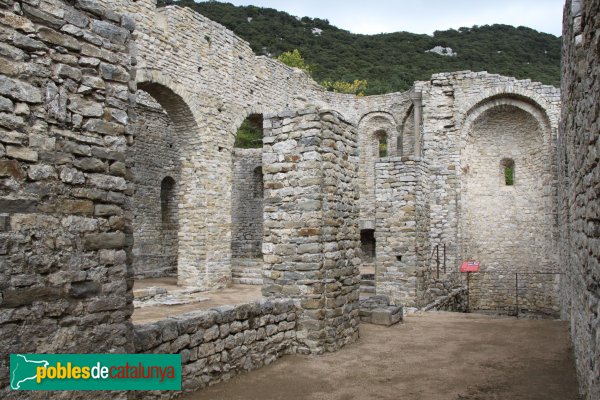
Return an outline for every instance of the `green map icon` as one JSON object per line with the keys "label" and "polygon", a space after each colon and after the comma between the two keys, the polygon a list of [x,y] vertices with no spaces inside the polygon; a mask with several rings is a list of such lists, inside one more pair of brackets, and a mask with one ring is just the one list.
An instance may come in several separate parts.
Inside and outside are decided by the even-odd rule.
{"label": "green map icon", "polygon": [[48,361],[40,359],[32,359],[32,355],[11,354],[10,357],[11,370],[10,381],[10,385],[11,389],[16,390],[22,389],[21,385],[26,382],[32,380],[36,380],[37,367],[46,367],[50,364]]}

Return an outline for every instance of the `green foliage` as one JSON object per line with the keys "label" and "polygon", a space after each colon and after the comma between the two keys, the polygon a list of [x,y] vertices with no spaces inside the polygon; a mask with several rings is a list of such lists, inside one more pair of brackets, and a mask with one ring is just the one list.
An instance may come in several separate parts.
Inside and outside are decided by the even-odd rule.
{"label": "green foliage", "polygon": [[379,157],[387,157],[388,155],[388,150],[387,135],[383,134],[378,138],[379,142],[378,148],[379,150]]}
{"label": "green foliage", "polygon": [[514,165],[509,165],[511,166],[505,166],[504,170],[505,176],[505,184],[511,186],[514,184]]}
{"label": "green foliage", "polygon": [[236,134],[236,139],[233,147],[240,148],[262,148],[262,143],[263,133],[261,129],[254,124],[247,118],[242,124],[238,130]]}
{"label": "green foliage", "polygon": [[299,51],[295,48],[293,51],[289,51],[281,53],[277,58],[277,60],[291,67],[298,68],[304,71],[309,75],[312,75],[311,67],[307,64],[305,62]]}
{"label": "green foliage", "polygon": [[364,96],[368,85],[368,82],[365,80],[354,80],[353,82],[349,82],[337,81],[334,82],[330,81],[324,81],[320,84],[325,87],[327,90],[332,91],[337,93],[354,94],[358,96]]}
{"label": "green foliage", "polygon": [[[560,87],[560,71],[561,39],[549,34],[541,33],[526,27],[514,27],[506,25],[489,25],[434,32],[433,36],[403,32],[369,35],[354,34],[331,25],[327,20],[304,17],[300,19],[277,10],[252,6],[236,7],[231,4],[212,1],[196,3],[192,0],[161,0],[161,4],[173,4],[189,7],[232,30],[235,34],[248,41],[256,54],[275,56],[297,49],[311,68],[314,79],[319,82],[351,82],[362,78],[370,83],[364,94],[377,94],[408,90],[416,80],[429,80],[432,73],[463,70],[482,71],[516,77],[522,79],[527,78]],[[459,55],[452,57],[425,52],[438,45],[452,48]],[[313,28],[322,29],[320,34],[313,33]]]}

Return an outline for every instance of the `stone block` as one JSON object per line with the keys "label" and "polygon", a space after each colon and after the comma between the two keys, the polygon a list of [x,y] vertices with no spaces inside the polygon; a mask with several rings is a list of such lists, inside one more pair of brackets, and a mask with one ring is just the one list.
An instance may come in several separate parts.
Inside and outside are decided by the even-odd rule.
{"label": "stone block", "polygon": [[84,235],[84,246],[86,250],[113,249],[119,249],[125,247],[127,242],[126,235],[121,232],[112,232],[110,233],[92,233]]}

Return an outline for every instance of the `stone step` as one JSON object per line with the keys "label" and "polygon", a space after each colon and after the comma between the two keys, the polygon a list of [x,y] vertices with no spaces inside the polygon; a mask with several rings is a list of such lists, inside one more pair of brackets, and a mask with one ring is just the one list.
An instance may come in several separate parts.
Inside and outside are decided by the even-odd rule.
{"label": "stone step", "polygon": [[364,286],[361,284],[360,288],[360,292],[363,293],[375,293],[376,291],[375,286]]}
{"label": "stone step", "polygon": [[264,283],[263,282],[262,278],[258,278],[238,277],[233,277],[231,281],[235,284],[256,285],[261,285]]}

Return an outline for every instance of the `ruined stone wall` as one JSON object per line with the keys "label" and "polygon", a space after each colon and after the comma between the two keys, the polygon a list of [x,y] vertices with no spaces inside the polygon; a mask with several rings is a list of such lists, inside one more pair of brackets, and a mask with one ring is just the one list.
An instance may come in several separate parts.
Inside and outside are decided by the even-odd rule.
{"label": "ruined stone wall", "polygon": [[234,149],[233,164],[232,213],[232,240],[231,245],[233,258],[262,258],[263,214],[263,189],[262,166],[262,148],[260,149]]}
{"label": "ruined stone wall", "polygon": [[[553,214],[555,198],[554,183],[549,147],[543,145],[544,135],[543,128],[530,113],[512,105],[498,105],[485,111],[477,117],[467,135],[466,144],[461,157],[461,211],[459,225],[463,259],[480,260],[486,274],[474,275],[471,281],[471,308],[476,309],[509,310],[518,302],[515,294],[518,277],[513,276],[515,272],[557,272],[557,254],[555,250],[555,237],[556,221]],[[554,284],[556,276],[522,274],[519,290],[522,298],[521,305],[529,310],[542,309],[546,312],[553,309],[553,315],[558,313],[558,291]],[[507,160],[514,163],[512,185],[506,183],[505,171]]]}
{"label": "ruined stone wall", "polygon": [[[133,138],[127,127],[127,116],[134,87],[130,85],[130,60],[129,51],[131,20],[87,2],[64,3],[57,0],[45,0],[37,2],[2,2],[0,9],[2,48],[0,59],[0,331],[0,397],[8,398],[8,354],[13,353],[72,353],[133,351],[130,316],[133,311],[130,280],[131,212],[132,184],[127,153]],[[47,394],[29,392],[27,398],[46,398]]]}
{"label": "ruined stone wall", "polygon": [[581,394],[586,400],[600,398],[600,195],[600,169],[599,165],[600,143],[599,137],[600,71],[599,37],[600,27],[600,2],[596,0],[570,0],[565,4],[563,41],[562,94],[563,104],[559,137],[560,183],[560,255],[565,274],[562,281],[561,293],[563,318],[569,319]]}
{"label": "ruined stone wall", "polygon": [[[194,391],[216,383],[227,380],[242,372],[249,371],[271,363],[283,355],[293,353],[295,348],[296,326],[298,311],[291,299],[265,299],[256,302],[231,306],[224,306],[205,311],[197,311],[168,318],[155,323],[134,325],[135,349],[138,353],[180,354],[182,365],[182,391]],[[131,393],[132,398],[153,398],[152,393]],[[179,396],[177,392],[155,394],[159,398],[174,398]]]}
{"label": "ruined stone wall", "polygon": [[[175,276],[177,272],[178,244],[178,218],[177,205],[179,201],[176,184],[180,181],[180,167],[179,156],[181,143],[169,117],[162,107],[145,92],[138,90],[136,106],[132,111],[131,128],[135,136],[135,141],[130,153],[133,161],[132,171],[136,189],[133,198],[134,216],[133,223],[134,231],[133,264],[135,278]],[[170,193],[165,193],[163,182],[171,177],[176,185]],[[161,194],[170,198],[161,200]],[[168,200],[165,205],[163,200]]]}
{"label": "ruined stone wall", "polygon": [[[430,162],[430,246],[446,244],[448,271],[454,273],[446,278],[450,284],[440,285],[450,290],[460,282],[460,276],[456,273],[462,260],[469,257],[485,257],[482,270],[494,265],[494,257],[510,257],[521,272],[558,270],[556,247],[557,230],[556,213],[556,136],[560,106],[559,91],[555,88],[526,80],[519,80],[486,73],[466,72],[435,74],[430,82],[416,82],[415,89],[423,94],[423,157]],[[538,146],[533,161],[526,157],[516,140],[508,139],[507,134],[489,136],[506,142],[495,144],[484,140],[479,147],[473,147],[474,139],[484,132],[503,131],[513,129],[515,137],[535,135],[536,144],[527,145],[531,154],[533,146]],[[518,162],[515,177],[516,187],[508,189],[500,187],[501,175],[500,161],[507,152],[523,160]],[[500,218],[505,214],[494,209],[506,202],[513,205],[508,209],[515,213],[513,220],[507,217],[492,228],[489,224],[478,225],[482,210],[488,210],[488,215]],[[521,287],[522,292],[536,293],[538,283],[556,294],[554,280],[541,277],[539,281],[530,280],[531,285]],[[520,194],[515,198],[504,192],[518,188],[524,172],[531,180],[522,183]],[[522,249],[510,248],[515,236],[525,238]],[[535,189],[536,205],[528,206],[529,186]],[[478,232],[489,238],[478,245]],[[504,122],[496,116],[503,108],[506,114]],[[468,254],[474,247],[482,249],[477,255]],[[435,258],[430,258],[429,270],[435,269]],[[518,119],[520,114],[523,124],[510,128]],[[535,226],[530,229],[526,221],[533,221]],[[491,285],[504,286],[496,279]],[[556,295],[544,298],[556,301]],[[482,290],[482,295],[488,296],[488,290]],[[556,309],[556,302],[550,307]]]}
{"label": "ruined stone wall", "polygon": [[359,288],[358,267],[360,263],[359,252],[357,172],[356,164],[351,161],[357,150],[355,127],[345,122],[337,113],[310,108],[299,112],[285,111],[275,115],[265,115],[264,148],[265,215],[263,248],[265,264],[263,294],[272,297],[295,297],[303,310],[298,321],[298,351],[305,353],[319,353],[336,350],[345,344],[355,341],[358,336],[358,306]]}
{"label": "ruined stone wall", "polygon": [[[180,155],[182,167],[179,191],[181,198],[178,218],[186,224],[180,224],[178,247],[178,274],[180,282],[209,288],[226,286],[232,279],[232,257],[230,241],[232,233],[231,209],[222,205],[232,203],[232,191],[233,181],[232,156],[235,133],[246,116],[255,113],[276,113],[285,109],[301,110],[311,105],[337,110],[349,122],[357,124],[363,115],[373,112],[397,113],[405,109],[408,98],[405,93],[360,98],[325,91],[301,71],[286,66],[273,59],[255,56],[248,44],[220,25],[188,9],[172,6],[155,9],[156,0],[105,0],[100,3],[122,11],[136,21],[134,56],[137,63],[136,80],[140,88],[150,93],[166,110],[176,127],[179,120],[185,120],[178,132],[184,133],[186,144]],[[178,97],[178,101],[162,100],[151,88],[158,92],[172,92],[169,98]],[[173,116],[179,109],[188,109],[181,116]]]}

